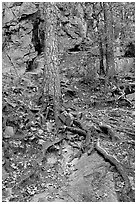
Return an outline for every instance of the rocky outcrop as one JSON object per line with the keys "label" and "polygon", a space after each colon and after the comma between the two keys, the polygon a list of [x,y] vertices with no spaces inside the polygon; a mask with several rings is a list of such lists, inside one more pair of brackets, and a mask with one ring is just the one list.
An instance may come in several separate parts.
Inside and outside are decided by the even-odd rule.
{"label": "rocky outcrop", "polygon": [[[24,67],[25,72],[26,63],[34,60],[39,55],[43,52],[44,44],[44,26],[43,5],[42,3],[28,2],[4,2],[3,5],[3,35],[3,39],[2,37],[3,43],[2,45],[3,49],[3,62],[7,61],[7,57],[8,55],[9,66],[13,67],[13,64],[17,69]],[[72,5],[68,8],[64,9],[65,4],[62,3],[58,10],[59,20],[60,24],[58,27],[59,51],[62,53],[68,49],[72,48],[76,45],[79,45],[82,41],[86,34],[86,25],[83,20],[82,7],[78,6],[79,13],[77,10],[77,14],[74,15]],[[7,64],[6,65],[2,68],[7,68]],[[3,70],[9,70],[5,69]]]}
{"label": "rocky outcrop", "polygon": [[34,24],[38,15],[38,10],[37,5],[34,4],[36,3],[25,3],[27,2],[19,3],[8,3],[4,2],[3,5],[3,57],[3,61],[6,61],[7,57],[12,61],[8,63],[12,65],[14,64],[16,68],[23,66],[26,61],[30,59],[35,58],[37,55],[37,51],[36,53],[35,47],[32,41],[33,35],[33,30]]}

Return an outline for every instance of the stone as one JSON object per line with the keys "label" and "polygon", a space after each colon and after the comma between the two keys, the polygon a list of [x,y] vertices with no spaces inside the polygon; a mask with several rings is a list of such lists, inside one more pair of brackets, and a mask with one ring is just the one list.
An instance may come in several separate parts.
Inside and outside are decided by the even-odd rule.
{"label": "stone", "polygon": [[6,171],[4,167],[2,167],[2,180],[5,180],[9,175]]}
{"label": "stone", "polygon": [[11,126],[6,126],[5,130],[5,134],[4,132],[6,138],[9,137],[13,137],[15,133],[14,128]]}
{"label": "stone", "polygon": [[39,129],[38,132],[40,135],[44,132],[43,131],[42,129]]}
{"label": "stone", "polygon": [[53,153],[51,153],[47,155],[46,160],[47,158],[47,163],[52,165],[56,163],[57,163],[57,158],[55,154]]}
{"label": "stone", "polygon": [[34,196],[31,201],[32,202],[48,202],[47,198],[48,196],[48,191],[45,190],[43,193],[41,193],[34,195]]}
{"label": "stone", "polygon": [[4,25],[5,24],[12,21],[14,18],[14,17],[13,13],[11,9],[7,7],[5,7],[5,12],[3,20]]}
{"label": "stone", "polygon": [[131,93],[133,94],[128,94],[126,97],[127,99],[131,101],[135,101],[135,93]]}
{"label": "stone", "polygon": [[69,182],[69,188],[67,189],[67,193],[77,202],[118,202],[118,199],[115,191],[113,177],[113,173],[109,172],[107,172],[107,169],[109,164],[105,162],[103,158],[96,153],[93,154],[89,156],[85,154],[81,157],[79,161],[75,166],[76,170],[70,175]]}
{"label": "stone", "polygon": [[65,200],[64,199],[60,199],[58,198],[52,201],[53,202],[65,202]]}
{"label": "stone", "polygon": [[25,15],[29,15],[37,12],[38,9],[36,7],[34,3],[30,2],[23,2],[22,6],[20,8],[20,15],[27,14]]}

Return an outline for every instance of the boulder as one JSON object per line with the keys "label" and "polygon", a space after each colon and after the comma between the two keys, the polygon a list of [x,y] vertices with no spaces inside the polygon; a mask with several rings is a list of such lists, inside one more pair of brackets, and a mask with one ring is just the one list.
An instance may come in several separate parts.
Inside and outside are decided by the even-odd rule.
{"label": "boulder", "polygon": [[87,157],[87,153],[83,155],[78,162],[75,167],[76,169],[69,179],[70,180],[69,184],[69,188],[67,189],[67,193],[77,202],[118,202],[118,200],[117,195],[115,191],[113,178],[113,174],[112,172],[108,172],[108,169],[109,163],[106,163],[104,159],[96,153],[93,154]]}

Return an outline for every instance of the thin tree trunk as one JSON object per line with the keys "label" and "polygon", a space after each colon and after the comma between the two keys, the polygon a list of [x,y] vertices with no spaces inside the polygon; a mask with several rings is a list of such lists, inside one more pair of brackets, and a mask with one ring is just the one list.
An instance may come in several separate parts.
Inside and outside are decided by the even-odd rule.
{"label": "thin tree trunk", "polygon": [[100,31],[98,31],[99,45],[100,59],[100,75],[104,75],[105,74],[104,65],[103,61],[104,57],[103,49],[101,36],[100,35]]}
{"label": "thin tree trunk", "polygon": [[[103,59],[104,61],[104,56],[102,55],[104,55],[102,42],[101,33],[99,26],[99,20],[100,22],[99,15],[96,20],[97,20],[97,27],[98,39],[99,53],[100,53],[99,56],[100,60],[99,58],[100,62],[100,75],[105,75],[104,64]],[[93,9],[94,13],[96,9],[94,6],[94,3],[93,5]],[[102,9],[102,5],[100,1],[100,6]]]}
{"label": "thin tree trunk", "polygon": [[113,26],[112,28],[113,22],[113,16],[112,12],[111,3],[103,3],[104,13],[104,22],[105,34],[105,38],[106,54],[106,74],[108,78],[113,78],[113,76],[115,73],[114,55],[113,46]]}
{"label": "thin tree trunk", "polygon": [[44,7],[45,15],[44,13],[45,19],[45,52],[44,50],[45,55],[45,59],[44,76],[45,81],[44,94],[47,94],[53,97],[54,104],[55,118],[56,123],[58,118],[58,113],[60,105],[60,96],[61,98],[60,83],[59,71],[58,60],[58,50],[57,31],[57,16],[56,3],[50,2],[46,2],[48,3],[44,3]]}

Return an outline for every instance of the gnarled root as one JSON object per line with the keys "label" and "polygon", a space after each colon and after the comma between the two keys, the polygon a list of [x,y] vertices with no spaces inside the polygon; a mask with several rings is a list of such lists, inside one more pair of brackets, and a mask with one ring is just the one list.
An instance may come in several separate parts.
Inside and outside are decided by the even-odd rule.
{"label": "gnarled root", "polygon": [[104,159],[109,161],[112,165],[114,165],[122,177],[125,183],[125,185],[122,191],[122,192],[124,196],[124,200],[128,202],[129,200],[128,196],[126,195],[130,192],[131,188],[130,182],[126,172],[125,173],[125,169],[123,169],[123,167],[119,161],[114,157],[110,155],[100,146],[99,141],[99,137],[96,143],[95,148],[97,151],[98,152],[102,155],[103,155]]}

